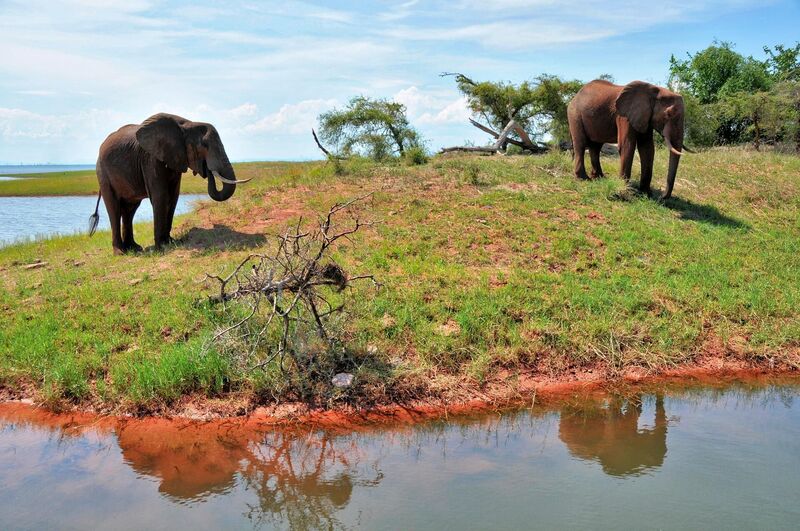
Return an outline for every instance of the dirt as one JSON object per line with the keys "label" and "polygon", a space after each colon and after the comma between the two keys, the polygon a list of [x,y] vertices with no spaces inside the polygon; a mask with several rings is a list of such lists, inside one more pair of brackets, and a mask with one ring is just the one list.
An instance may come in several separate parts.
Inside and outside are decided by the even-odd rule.
{"label": "dirt", "polygon": [[613,378],[608,369],[599,365],[567,369],[555,374],[533,370],[525,371],[500,370],[482,387],[467,384],[450,386],[453,390],[446,397],[413,399],[400,403],[378,404],[365,409],[351,405],[340,405],[331,409],[313,408],[304,403],[294,402],[256,406],[246,395],[236,394],[214,399],[187,396],[155,415],[140,417],[132,415],[106,415],[98,413],[90,406],[49,409],[35,405],[31,386],[15,392],[0,386],[0,419],[4,412],[31,409],[40,417],[69,418],[102,426],[135,419],[157,423],[165,421],[185,423],[203,422],[249,424],[261,426],[310,427],[338,430],[360,429],[373,425],[408,424],[457,416],[481,414],[537,405],[554,406],[566,401],[581,400],[605,395],[611,392],[639,392],[666,386],[675,387],[720,386],[739,381],[758,383],[779,380],[800,383],[800,372],[796,367],[785,363],[754,362],[708,352],[690,364],[654,371],[639,367],[625,368]]}

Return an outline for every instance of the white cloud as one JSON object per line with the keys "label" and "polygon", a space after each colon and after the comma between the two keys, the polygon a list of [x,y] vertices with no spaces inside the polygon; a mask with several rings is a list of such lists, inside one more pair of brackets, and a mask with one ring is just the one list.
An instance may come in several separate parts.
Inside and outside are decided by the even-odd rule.
{"label": "white cloud", "polygon": [[399,91],[394,95],[393,100],[406,105],[407,114],[412,122],[422,125],[440,125],[452,123],[465,123],[470,115],[465,96],[459,96],[452,90],[437,90],[423,91],[416,86],[412,86]]}
{"label": "white cloud", "polygon": [[244,131],[253,133],[274,132],[279,132],[294,134],[308,133],[312,127],[316,127],[317,117],[322,113],[336,106],[338,102],[334,99],[311,99],[292,104],[285,104],[276,112],[265,116],[259,120],[244,127]]}
{"label": "white cloud", "polygon": [[437,113],[425,113],[420,116],[418,120],[420,124],[442,125],[443,124],[457,123],[466,124],[468,120],[471,116],[471,112],[468,106],[466,97],[462,97],[453,101],[447,105]]}
{"label": "white cloud", "polygon": [[21,137],[33,139],[61,136],[67,125],[62,118],[34,113],[26,110],[13,108],[0,108],[0,136],[7,138]]}
{"label": "white cloud", "polygon": [[582,30],[567,26],[529,21],[516,21],[512,22],[497,22],[450,28],[415,28],[410,27],[389,29],[386,34],[394,38],[419,41],[464,41],[477,43],[487,48],[518,51],[548,46],[575,43],[596,40],[619,34],[614,29],[592,30]]}

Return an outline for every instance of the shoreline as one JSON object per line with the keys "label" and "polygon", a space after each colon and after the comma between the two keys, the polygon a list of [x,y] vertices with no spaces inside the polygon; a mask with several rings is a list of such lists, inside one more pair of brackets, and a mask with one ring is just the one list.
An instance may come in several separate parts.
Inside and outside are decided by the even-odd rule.
{"label": "shoreline", "polygon": [[416,424],[425,422],[511,411],[516,409],[539,407],[553,408],[572,401],[596,400],[614,394],[630,394],[697,387],[723,387],[738,383],[765,385],[776,383],[800,384],[800,369],[786,364],[770,367],[769,363],[755,364],[727,358],[707,358],[698,362],[647,373],[633,366],[614,379],[595,369],[554,377],[531,373],[519,375],[513,388],[508,382],[493,382],[481,391],[472,390],[466,397],[449,400],[445,398],[418,399],[359,407],[349,404],[328,408],[312,407],[299,401],[265,405],[256,405],[243,414],[234,412],[241,407],[236,396],[211,399],[186,396],[165,411],[140,415],[101,410],[76,404],[62,408],[53,408],[35,402],[29,389],[16,391],[0,387],[0,417],[10,412],[28,410],[47,417],[68,419],[69,424],[115,425],[132,421],[150,423],[229,424],[266,428],[307,428],[351,431],[372,427]]}

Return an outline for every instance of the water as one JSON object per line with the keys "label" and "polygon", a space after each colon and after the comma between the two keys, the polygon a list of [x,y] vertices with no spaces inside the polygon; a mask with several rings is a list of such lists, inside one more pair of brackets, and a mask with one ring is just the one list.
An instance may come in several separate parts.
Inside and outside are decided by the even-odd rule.
{"label": "water", "polygon": [[41,165],[0,165],[0,175],[20,175],[38,173],[51,173],[95,169],[95,164],[70,165],[58,164],[45,164]]}
{"label": "water", "polygon": [[250,421],[213,423],[130,420],[118,423],[49,415],[19,406],[0,406],[0,528],[34,528],[199,529],[218,528],[517,529],[541,528],[658,529],[795,528],[800,520],[800,404],[800,386],[785,384],[642,394],[534,411],[523,411],[407,426],[340,432],[301,429],[282,431]]}
{"label": "water", "polygon": [[[52,197],[0,197],[0,247],[23,240],[53,236],[59,234],[72,234],[78,232],[88,232],[88,217],[94,212],[97,196],[54,196]],[[206,198],[203,194],[180,195],[176,209],[176,215],[188,212],[192,209],[192,202]],[[152,207],[149,200],[145,199],[137,211],[134,219],[135,223],[152,220],[153,216]],[[110,225],[103,201],[100,201],[100,222],[98,230],[108,229]]]}

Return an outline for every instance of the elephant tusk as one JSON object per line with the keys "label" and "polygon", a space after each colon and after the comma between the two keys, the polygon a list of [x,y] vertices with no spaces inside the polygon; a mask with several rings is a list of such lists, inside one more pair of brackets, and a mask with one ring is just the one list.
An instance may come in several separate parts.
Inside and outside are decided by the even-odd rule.
{"label": "elephant tusk", "polygon": [[242,180],[234,180],[226,179],[216,172],[212,171],[212,175],[216,178],[220,180],[221,182],[229,184],[240,184],[249,182],[253,178]]}
{"label": "elephant tusk", "polygon": [[685,145],[683,147],[683,152],[686,152],[691,154],[695,154],[697,153]]}
{"label": "elephant tusk", "polygon": [[671,146],[669,146],[670,152],[678,156],[682,156],[684,154],[680,151]]}

